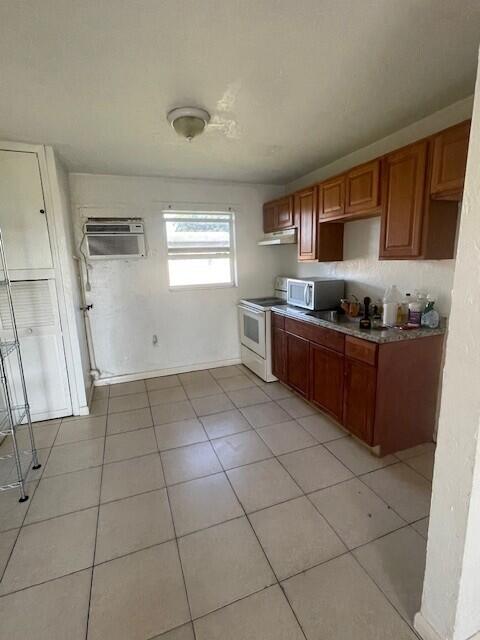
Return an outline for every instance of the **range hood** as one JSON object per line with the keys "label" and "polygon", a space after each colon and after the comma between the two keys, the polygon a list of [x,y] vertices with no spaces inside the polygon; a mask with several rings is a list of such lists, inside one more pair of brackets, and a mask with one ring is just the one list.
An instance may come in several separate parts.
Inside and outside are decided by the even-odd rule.
{"label": "range hood", "polygon": [[296,229],[289,229],[265,234],[265,236],[257,244],[261,246],[276,245],[291,244],[295,244],[297,241]]}

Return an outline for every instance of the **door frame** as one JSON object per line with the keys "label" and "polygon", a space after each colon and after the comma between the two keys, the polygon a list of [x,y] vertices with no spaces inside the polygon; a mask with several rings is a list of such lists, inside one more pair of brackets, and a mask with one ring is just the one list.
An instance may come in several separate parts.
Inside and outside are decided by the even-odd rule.
{"label": "door frame", "polygon": [[[63,205],[61,199],[55,155],[52,147],[48,147],[41,145],[4,141],[0,141],[0,149],[7,151],[35,153],[37,155],[43,192],[48,230],[52,254],[53,266],[52,274],[42,274],[42,278],[51,277],[55,279],[58,302],[58,309],[62,334],[69,390],[73,415],[88,415],[89,411],[82,363],[80,343],[75,320],[75,304],[74,291],[75,283],[72,265],[73,256],[69,255],[67,241],[69,231],[65,227],[62,213]],[[22,273],[22,277],[33,277],[32,269],[28,272]]]}

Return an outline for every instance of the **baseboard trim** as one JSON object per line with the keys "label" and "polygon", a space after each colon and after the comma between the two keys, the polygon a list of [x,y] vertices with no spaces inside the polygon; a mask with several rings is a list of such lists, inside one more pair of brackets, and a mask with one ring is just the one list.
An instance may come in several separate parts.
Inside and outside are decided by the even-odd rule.
{"label": "baseboard trim", "polygon": [[417,612],[414,618],[414,628],[418,635],[424,640],[444,640],[426,620],[423,616],[421,612]]}
{"label": "baseboard trim", "polygon": [[225,360],[203,363],[187,365],[158,370],[106,377],[100,378],[94,381],[94,386],[102,386],[120,383],[165,376],[188,372],[204,370],[212,368],[241,364],[241,358],[234,358]]}

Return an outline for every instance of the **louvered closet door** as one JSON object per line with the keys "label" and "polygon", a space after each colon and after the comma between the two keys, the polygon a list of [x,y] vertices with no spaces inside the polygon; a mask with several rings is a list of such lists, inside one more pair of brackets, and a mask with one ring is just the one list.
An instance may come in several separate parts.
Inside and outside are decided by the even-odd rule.
{"label": "louvered closet door", "polygon": [[[42,420],[71,414],[71,405],[63,342],[60,324],[55,284],[54,280],[33,280],[12,283],[12,292],[16,319],[28,395],[33,421]],[[1,337],[7,339],[11,337],[11,327],[5,291],[0,291],[0,307]],[[14,401],[19,404],[23,404],[18,368],[15,358],[9,356],[10,373],[12,378]]]}

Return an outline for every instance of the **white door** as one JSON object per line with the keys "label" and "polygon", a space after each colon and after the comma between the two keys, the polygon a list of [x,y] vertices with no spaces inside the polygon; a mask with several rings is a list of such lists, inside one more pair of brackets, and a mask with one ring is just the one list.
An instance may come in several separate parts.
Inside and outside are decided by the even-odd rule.
{"label": "white door", "polygon": [[53,267],[48,231],[40,172],[36,153],[0,150],[0,224],[5,242],[7,263],[10,271],[22,269],[49,269]]}
{"label": "white door", "polygon": [[239,314],[240,336],[241,344],[249,348],[263,358],[266,358],[266,325],[265,312],[252,309],[243,305],[239,305]]}
{"label": "white door", "polygon": [[[68,415],[72,413],[62,334],[61,330],[55,284],[55,280],[31,280],[12,283],[12,294],[28,397],[32,418],[35,421]],[[5,290],[0,290],[0,338],[7,340],[12,338],[7,298]],[[13,391],[13,402],[19,405],[23,404],[17,359],[9,355],[8,360]]]}

